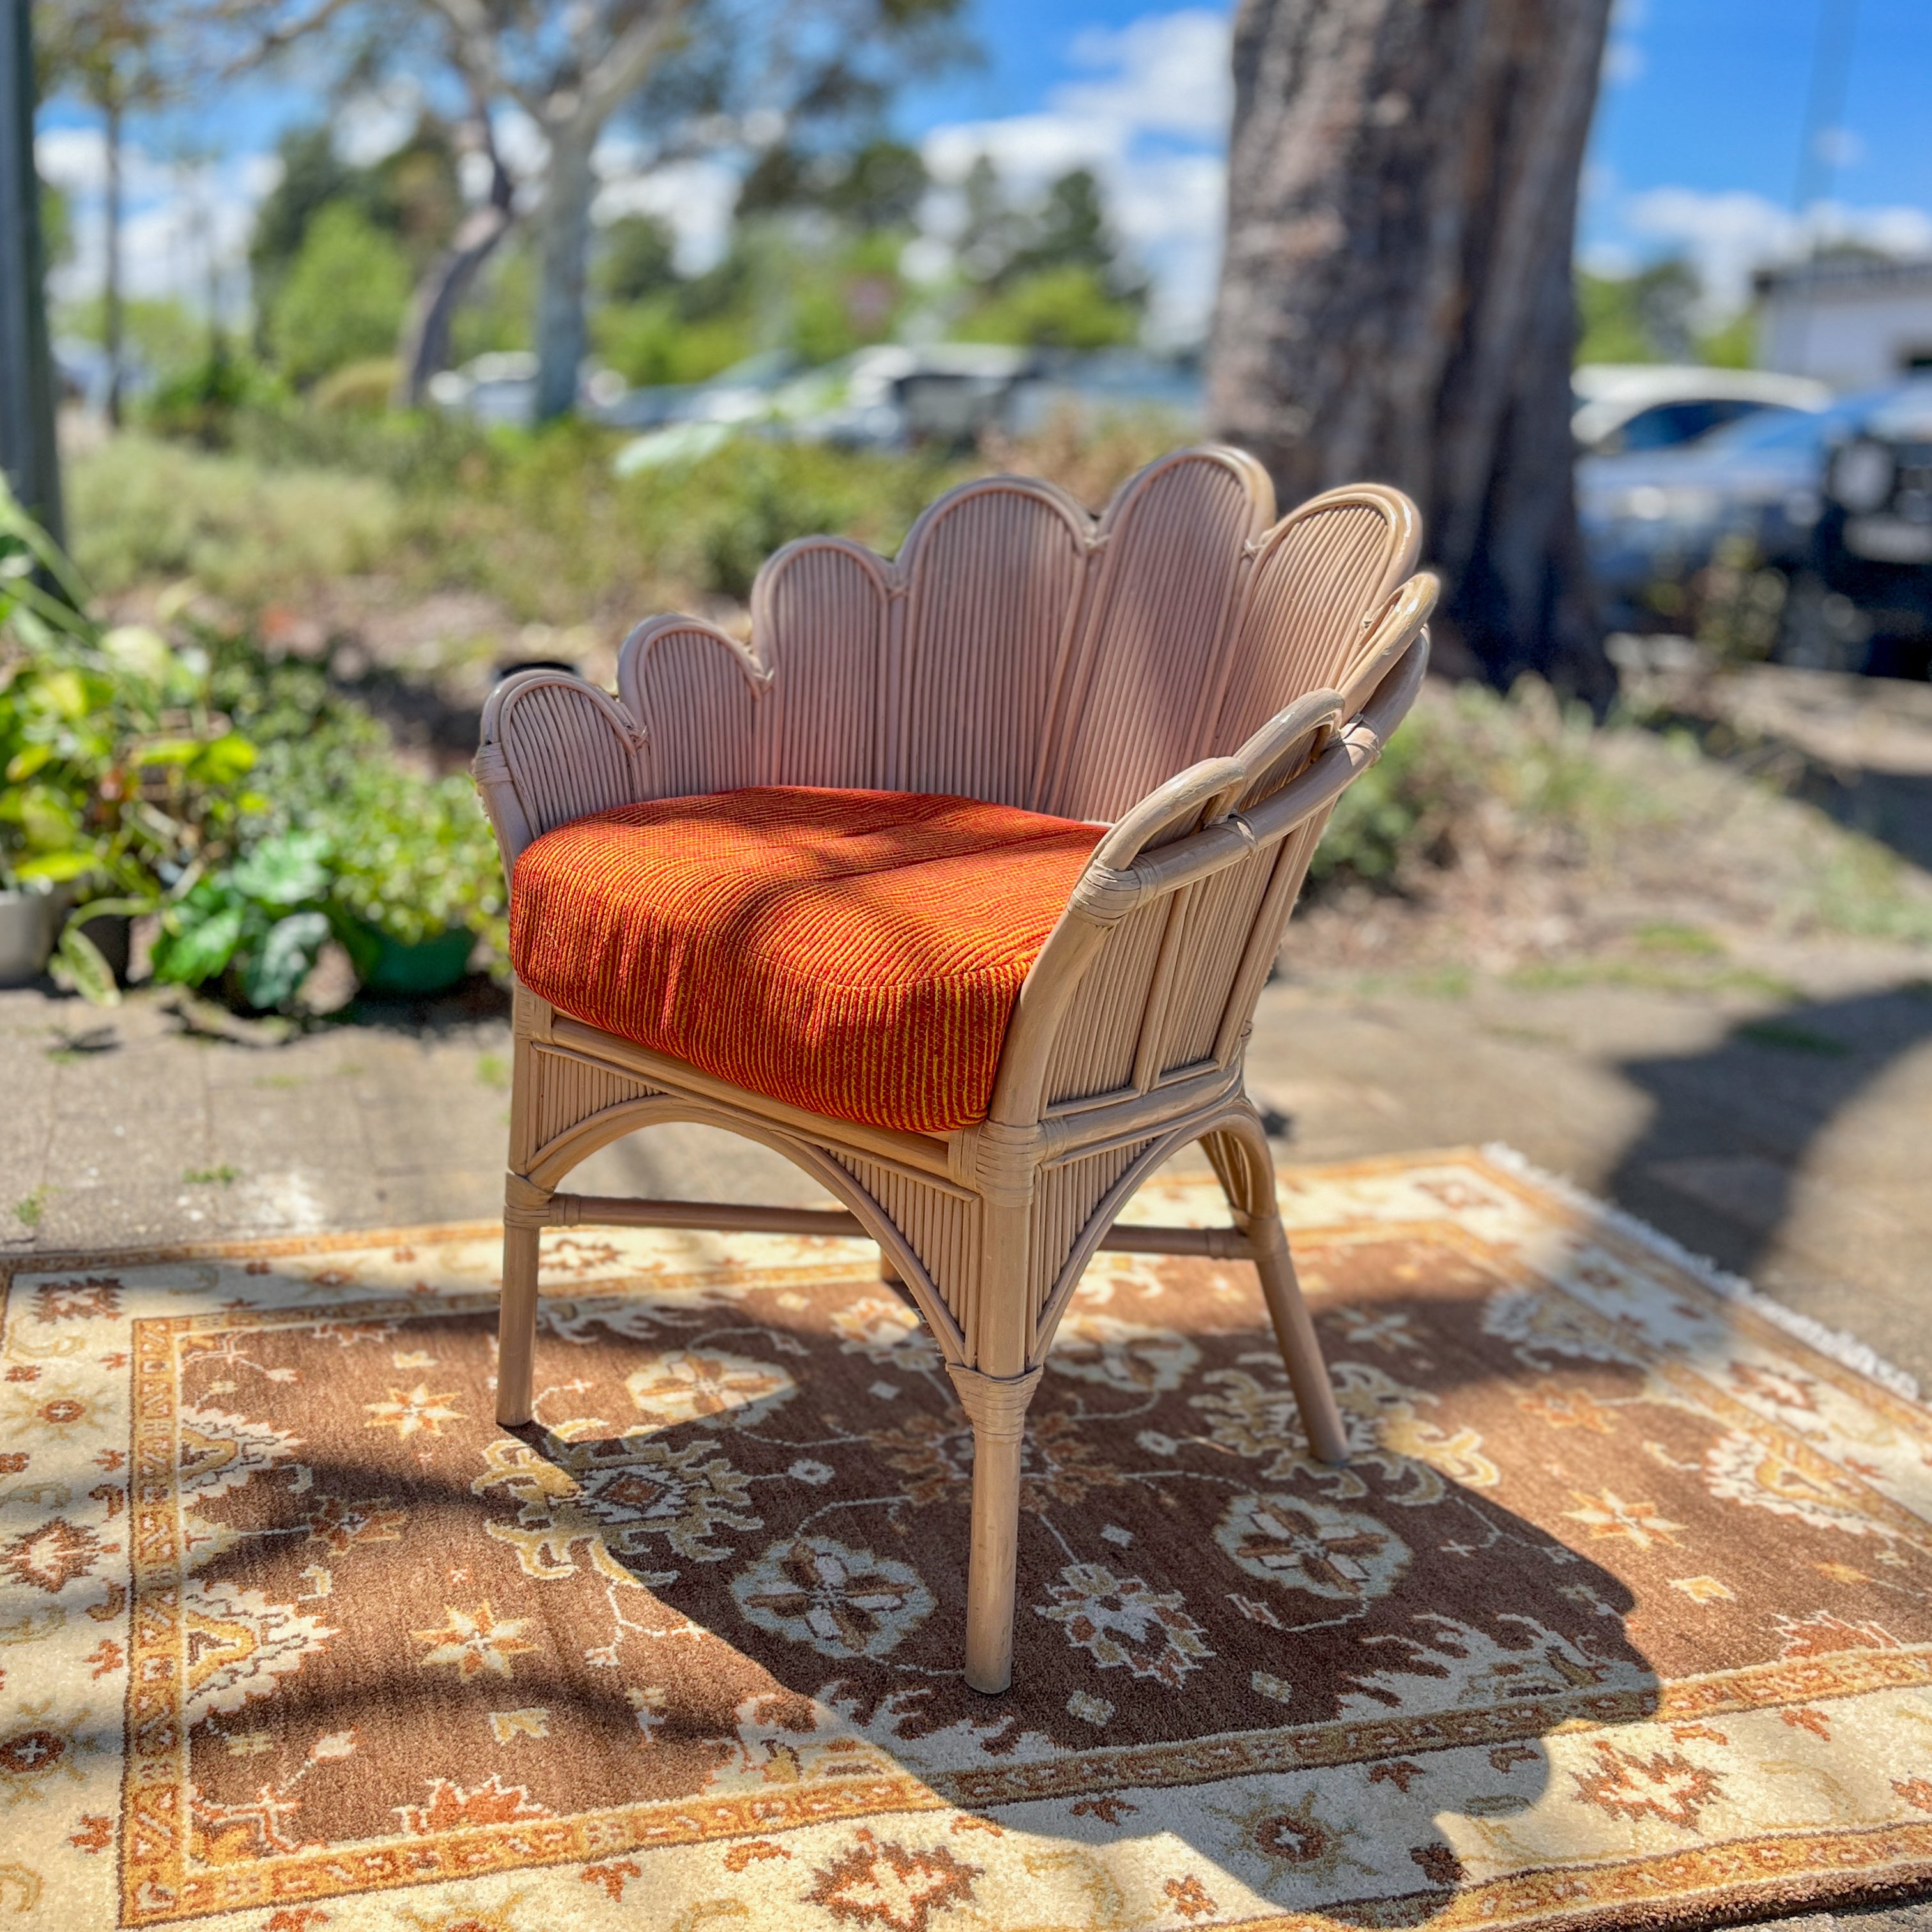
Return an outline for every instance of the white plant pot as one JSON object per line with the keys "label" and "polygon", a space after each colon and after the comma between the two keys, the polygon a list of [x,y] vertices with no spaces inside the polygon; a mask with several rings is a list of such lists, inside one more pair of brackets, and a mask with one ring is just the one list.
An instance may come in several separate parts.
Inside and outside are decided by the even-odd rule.
{"label": "white plant pot", "polygon": [[0,890],[0,987],[18,987],[33,982],[44,971],[52,948],[55,906],[46,894]]}

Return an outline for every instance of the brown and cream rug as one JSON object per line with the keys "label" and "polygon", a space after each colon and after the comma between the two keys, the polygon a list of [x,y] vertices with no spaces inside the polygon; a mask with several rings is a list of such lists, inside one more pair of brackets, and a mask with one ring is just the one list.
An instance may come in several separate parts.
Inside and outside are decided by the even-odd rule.
{"label": "brown and cream rug", "polygon": [[[588,1232],[550,1240],[538,1427],[509,1435],[490,1421],[494,1240],[475,1228],[23,1265],[7,1297],[0,1439],[0,1920],[68,1931],[184,1923],[258,1932],[543,1932],[560,1926],[787,1932],[1142,1932],[1142,1928],[1667,1925],[1865,1898],[1932,1883],[1932,1414],[1827,1337],[1795,1335],[1642,1230],[1541,1184],[1504,1156],[1465,1152],[1285,1172],[1283,1200],[1358,1453],[1342,1472],[1309,1461],[1247,1267],[1103,1256],[1079,1293],[1032,1411],[1013,1692],[983,1700],[958,1676],[970,1441],[935,1355],[862,1244]],[[1212,1184],[1168,1181],[1142,1197],[1152,1217],[1216,1218]]]}

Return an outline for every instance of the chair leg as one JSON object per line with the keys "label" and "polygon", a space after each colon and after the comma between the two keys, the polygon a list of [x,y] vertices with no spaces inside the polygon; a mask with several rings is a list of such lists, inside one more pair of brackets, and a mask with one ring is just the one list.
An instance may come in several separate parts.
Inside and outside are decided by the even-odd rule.
{"label": "chair leg", "polygon": [[1318,1340],[1300,1288],[1283,1228],[1276,1212],[1265,1220],[1251,1220],[1249,1232],[1255,1246],[1255,1259],[1261,1285],[1296,1402],[1315,1456],[1326,1464],[1340,1465],[1348,1460],[1348,1439]]}
{"label": "chair leg", "polygon": [[1313,1453],[1323,1462],[1339,1466],[1348,1460],[1347,1438],[1316,1335],[1300,1291],[1276,1198],[1272,1155],[1258,1118],[1250,1114],[1204,1138],[1204,1144],[1228,1199],[1234,1219],[1250,1238],[1261,1286],[1296,1402]]}
{"label": "chair leg", "polygon": [[1021,1460],[1025,1412],[1042,1373],[1037,1366],[1017,1377],[992,1377],[962,1366],[949,1370],[973,1426],[974,1438],[965,1676],[969,1687],[989,1696],[1006,1690],[1011,1682]]}
{"label": "chair leg", "polygon": [[499,1314],[496,1420],[502,1426],[517,1426],[531,1420],[533,1398],[533,1359],[537,1314],[540,1234],[549,1193],[513,1173],[506,1177],[502,1279]]}

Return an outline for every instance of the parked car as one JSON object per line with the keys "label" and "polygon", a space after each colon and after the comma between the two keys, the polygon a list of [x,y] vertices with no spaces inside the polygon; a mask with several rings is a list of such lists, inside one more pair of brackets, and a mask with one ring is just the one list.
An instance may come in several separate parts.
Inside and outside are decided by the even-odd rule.
{"label": "parked car", "polygon": [[1021,436],[1034,433],[1064,410],[1088,418],[1156,412],[1172,420],[1177,442],[1198,430],[1203,410],[1200,370],[1192,362],[1126,350],[1077,354],[982,343],[876,345],[816,368],[776,368],[760,358],[706,383],[678,390],[635,390],[601,415],[603,420],[646,430],[618,456],[620,471],[637,470],[704,453],[719,443],[717,426],[730,425],[769,436],[863,448],[900,448],[918,442],[965,448],[991,429]]}
{"label": "parked car", "polygon": [[488,423],[526,426],[534,418],[537,357],[528,351],[502,351],[481,354],[460,368],[442,370],[430,378],[426,390],[430,400],[440,408]]}
{"label": "parked car", "polygon": [[1833,442],[1822,474],[1822,504],[1816,534],[1814,567],[1828,592],[1850,601],[1862,614],[1870,632],[1863,668],[1874,673],[1924,678],[1932,667],[1932,378],[1919,378],[1871,402]]}
{"label": "parked car", "polygon": [[1856,400],[1823,411],[1774,406],[1758,410],[1685,444],[1624,454],[1583,455],[1576,467],[1579,515],[1606,620],[1613,629],[1642,629],[1654,624],[1648,596],[1658,584],[1681,583],[1708,563],[1727,538],[1747,538],[1754,558],[1790,571],[1809,565],[1822,507],[1821,481],[1832,440],[1857,422],[1863,405]]}
{"label": "parked car", "polygon": [[1772,373],[1684,365],[1599,364],[1580,366],[1572,380],[1577,404],[1572,420],[1576,441],[1583,451],[1606,456],[1658,450],[1688,443],[1755,412],[1774,407],[1817,411],[1829,404],[1832,392],[1822,382]]}
{"label": "parked car", "polygon": [[1932,379],[1842,398],[1823,411],[1767,408],[1680,447],[1616,456],[1584,456],[1577,464],[1579,515],[1606,620],[1612,628],[1643,630],[1683,621],[1684,611],[1665,608],[1735,541],[1738,561],[1782,572],[1789,586],[1775,647],[1778,657],[1821,668],[1923,677],[1932,658]]}

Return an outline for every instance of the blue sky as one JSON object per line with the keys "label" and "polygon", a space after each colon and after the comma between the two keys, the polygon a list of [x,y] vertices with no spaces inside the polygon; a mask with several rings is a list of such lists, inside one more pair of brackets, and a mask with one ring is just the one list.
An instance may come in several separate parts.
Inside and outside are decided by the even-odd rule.
{"label": "blue sky", "polygon": [[[1902,251],[1932,253],[1932,143],[1924,130],[1932,97],[1932,4],[1927,0],[1620,0],[1586,178],[1581,251],[1594,266],[1623,268],[1676,250],[1698,261],[1719,308],[1738,296],[1750,267],[1794,249],[1819,229],[1863,236]],[[1131,0],[971,0],[970,26],[986,54],[981,64],[914,89],[898,105],[901,131],[920,141],[940,179],[956,179],[981,151],[1029,187],[1077,163],[1095,166],[1112,190],[1118,226],[1157,275],[1160,326],[1176,338],[1197,331],[1211,296],[1220,214],[1228,9],[1218,4],[1150,6]],[[204,286],[207,252],[238,258],[253,202],[272,180],[274,134],[314,110],[298,84],[232,94],[188,128],[142,129],[134,171],[130,278],[139,287]],[[729,170],[699,163],[668,178],[633,178],[620,142],[610,149],[602,212],[656,208],[678,223],[690,260],[716,248],[732,195]],[[1792,208],[1822,4],[1856,10],[1843,111],[1826,130],[1821,152],[1832,163],[1824,200],[1801,220]],[[82,286],[98,274],[93,220],[98,146],[84,114],[54,102],[42,117],[42,164],[74,189],[81,217],[82,251],[69,281]],[[366,102],[345,129],[366,152],[407,124],[410,102]],[[197,179],[198,212],[174,164],[184,137],[222,151]]]}

